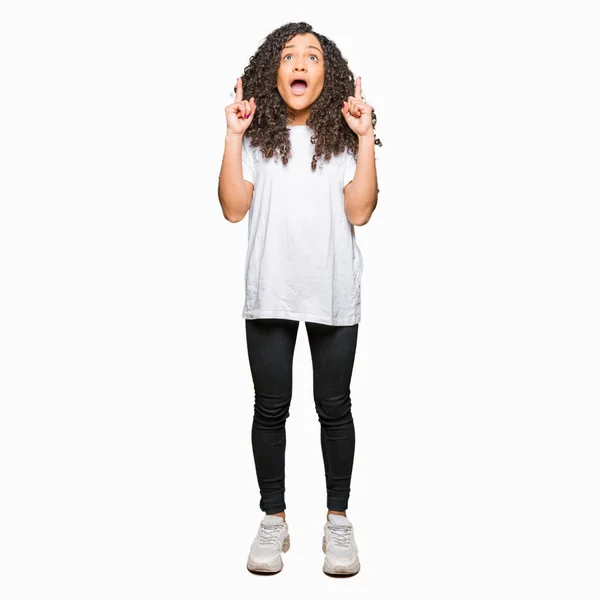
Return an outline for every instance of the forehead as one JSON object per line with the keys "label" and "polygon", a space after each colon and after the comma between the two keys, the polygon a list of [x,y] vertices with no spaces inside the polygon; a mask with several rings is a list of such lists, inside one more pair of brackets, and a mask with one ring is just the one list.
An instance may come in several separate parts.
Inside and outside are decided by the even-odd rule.
{"label": "forehead", "polygon": [[288,47],[293,46],[297,49],[301,50],[309,46],[315,47],[322,52],[322,48],[320,43],[316,36],[312,34],[308,33],[306,34],[299,34],[295,36],[285,43],[284,49]]}

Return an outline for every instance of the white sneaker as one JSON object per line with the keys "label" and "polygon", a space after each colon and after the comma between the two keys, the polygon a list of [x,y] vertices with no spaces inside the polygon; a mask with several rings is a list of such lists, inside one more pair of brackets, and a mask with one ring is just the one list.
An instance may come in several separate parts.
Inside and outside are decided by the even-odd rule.
{"label": "white sneaker", "polygon": [[347,517],[341,515],[329,514],[327,522],[324,527],[324,532],[322,548],[326,556],[324,561],[323,570],[326,573],[332,575],[353,575],[359,572],[360,566],[358,555],[358,550],[354,538],[353,527]]}
{"label": "white sneaker", "polygon": [[287,522],[282,517],[274,515],[265,515],[260,524],[258,532],[251,546],[247,562],[248,571],[262,573],[278,573],[283,567],[283,562],[280,553],[289,551],[290,541]]}

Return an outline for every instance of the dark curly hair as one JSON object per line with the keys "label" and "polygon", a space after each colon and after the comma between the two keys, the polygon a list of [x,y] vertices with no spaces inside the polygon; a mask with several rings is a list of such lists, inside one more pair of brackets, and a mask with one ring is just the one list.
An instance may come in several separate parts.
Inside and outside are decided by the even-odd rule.
{"label": "dark curly hair", "polygon": [[[244,100],[255,97],[256,109],[254,117],[246,132],[251,139],[251,145],[260,148],[264,157],[269,158],[279,153],[283,164],[287,164],[290,154],[290,133],[288,129],[288,108],[277,90],[277,76],[282,49],[290,39],[299,34],[311,33],[321,42],[324,59],[324,85],[320,95],[310,108],[310,114],[306,123],[314,131],[310,141],[316,144],[311,166],[312,171],[316,171],[317,161],[322,156],[326,162],[333,156],[348,150],[357,158],[358,138],[345,121],[341,111],[342,102],[355,93],[355,80],[346,60],[335,43],[323,35],[313,31],[312,26],[305,22],[285,24],[271,32],[264,40],[243,71],[242,80]],[[377,121],[374,108],[372,114],[373,129]],[[375,144],[381,146],[381,142],[375,135]]]}

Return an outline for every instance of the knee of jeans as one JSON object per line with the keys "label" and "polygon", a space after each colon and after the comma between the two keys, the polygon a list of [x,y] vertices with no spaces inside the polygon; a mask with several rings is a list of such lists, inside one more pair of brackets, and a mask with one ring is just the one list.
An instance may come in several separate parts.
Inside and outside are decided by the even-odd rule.
{"label": "knee of jeans", "polygon": [[351,399],[349,393],[338,395],[315,395],[315,406],[320,422],[325,425],[337,425],[347,423],[352,420],[351,405]]}
{"label": "knee of jeans", "polygon": [[291,399],[291,394],[276,395],[256,394],[254,408],[254,421],[262,426],[270,428],[278,428],[284,425],[289,415],[289,410]]}

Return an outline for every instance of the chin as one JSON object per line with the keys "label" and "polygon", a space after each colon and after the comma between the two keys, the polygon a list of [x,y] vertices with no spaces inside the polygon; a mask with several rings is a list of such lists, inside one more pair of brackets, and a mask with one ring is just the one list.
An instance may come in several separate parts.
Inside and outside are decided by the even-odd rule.
{"label": "chin", "polygon": [[288,101],[288,106],[297,110],[302,110],[307,108],[311,106],[312,102],[308,101],[294,101],[294,99],[290,99],[289,103]]}

